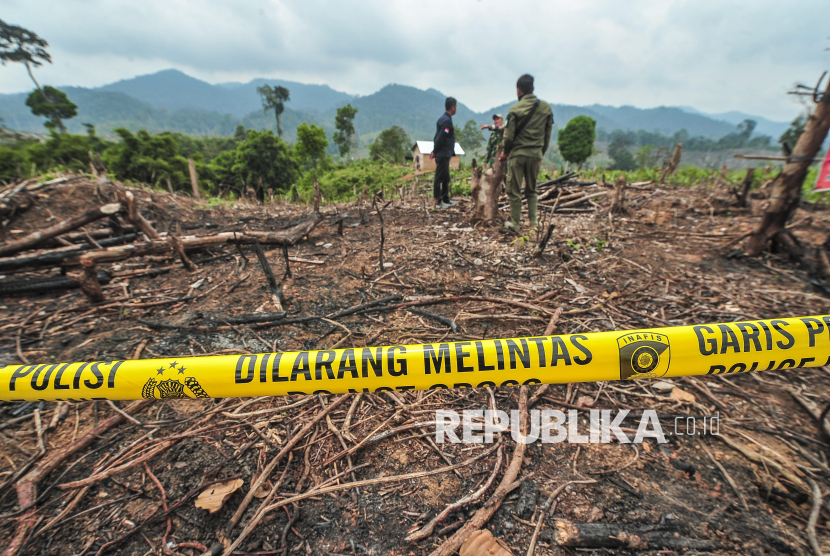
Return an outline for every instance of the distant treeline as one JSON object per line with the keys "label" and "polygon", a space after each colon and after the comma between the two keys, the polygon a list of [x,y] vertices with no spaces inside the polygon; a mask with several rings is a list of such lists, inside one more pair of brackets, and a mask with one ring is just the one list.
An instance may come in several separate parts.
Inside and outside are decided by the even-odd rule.
{"label": "distant treeline", "polygon": [[657,147],[672,147],[678,143],[682,143],[685,150],[698,151],[714,151],[744,148],[769,148],[772,144],[773,138],[767,135],[751,136],[757,124],[754,120],[746,120],[737,126],[735,131],[717,139],[711,139],[699,136],[693,138],[684,128],[671,135],[666,135],[659,132],[621,130],[609,131],[602,129],[597,130],[597,141],[604,142],[612,142],[620,140],[634,147],[652,146]]}

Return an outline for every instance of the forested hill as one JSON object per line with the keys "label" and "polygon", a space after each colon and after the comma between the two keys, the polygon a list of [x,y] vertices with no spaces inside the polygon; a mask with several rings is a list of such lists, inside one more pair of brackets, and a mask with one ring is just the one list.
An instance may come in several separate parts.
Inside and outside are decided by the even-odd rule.
{"label": "forested hill", "polygon": [[[111,135],[113,128],[124,127],[131,130],[146,129],[151,132],[170,131],[199,135],[232,135],[237,125],[258,129],[275,129],[274,112],[264,113],[256,88],[264,83],[289,88],[291,96],[283,116],[284,127],[288,140],[294,140],[296,127],[304,121],[319,124],[332,133],[336,108],[348,102],[359,109],[355,122],[358,135],[368,139],[395,124],[406,130],[413,139],[430,139],[434,132],[434,123],[443,110],[444,94],[434,89],[422,90],[408,86],[391,84],[370,95],[356,96],[334,90],[326,85],[305,84],[282,80],[256,79],[248,83],[227,83],[212,85],[176,70],[165,71],[121,81],[95,89],[72,87],[61,87],[78,107],[78,116],[68,122],[69,131],[84,132],[83,122],[94,124],[101,135]],[[689,108],[665,107],[642,109],[629,106],[618,107],[595,105],[585,107],[557,104],[554,99],[545,99],[553,104],[556,127],[564,126],[574,116],[582,114],[595,118],[598,128],[612,131],[616,129],[658,131],[668,135],[685,128],[690,135],[718,138],[735,130],[734,113],[725,113],[723,118],[714,118]],[[32,115],[25,103],[27,94],[0,95],[0,116],[8,128],[31,132],[44,132],[43,119]],[[478,114],[460,102],[454,121],[460,126],[471,119],[484,124],[494,112],[506,113],[515,100]],[[787,124],[757,118],[759,125],[757,132],[769,134],[776,138],[787,128]]]}
{"label": "forested hill", "polygon": [[210,112],[227,113],[239,119],[262,108],[261,99],[256,89],[264,84],[287,87],[291,93],[290,107],[295,110],[305,110],[324,111],[346,103],[353,99],[353,95],[333,90],[328,85],[310,85],[291,81],[267,79],[256,79],[248,83],[227,83],[213,85],[189,76],[177,70],[166,70],[154,74],[139,76],[132,79],[120,81],[103,87],[98,90],[120,92],[157,108],[202,110]]}

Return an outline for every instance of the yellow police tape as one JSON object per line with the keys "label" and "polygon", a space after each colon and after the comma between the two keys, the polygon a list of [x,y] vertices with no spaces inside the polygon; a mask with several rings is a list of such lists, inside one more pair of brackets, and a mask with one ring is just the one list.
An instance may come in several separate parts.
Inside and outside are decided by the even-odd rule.
{"label": "yellow police tape", "polygon": [[0,366],[0,400],[105,400],[272,396],[296,394],[418,390],[618,380],[792,369],[830,365],[830,315],[640,330],[380,347],[276,353],[100,362]]}

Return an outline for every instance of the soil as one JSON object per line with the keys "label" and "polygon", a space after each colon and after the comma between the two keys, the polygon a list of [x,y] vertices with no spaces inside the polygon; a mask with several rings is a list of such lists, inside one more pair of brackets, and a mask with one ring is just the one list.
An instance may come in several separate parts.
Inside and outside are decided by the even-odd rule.
{"label": "soil", "polygon": [[[431,210],[428,191],[407,192],[405,197],[320,207],[326,220],[289,252],[292,277],[282,279],[286,310],[296,316],[328,314],[385,296],[466,295],[524,301],[550,309],[589,309],[559,318],[556,334],[830,313],[827,284],[813,271],[772,252],[755,259],[740,255],[740,240],[758,221],[765,199],[753,199],[748,209],[734,208],[727,189],[687,188],[651,184],[627,191],[627,213],[607,216],[612,194],[580,206],[586,211],[554,215],[554,235],[542,258],[532,258],[536,232],[513,233],[469,222],[470,199],[446,210]],[[294,433],[337,396],[208,400],[157,400],[134,415],[140,424],[121,420],[39,483],[35,527],[21,554],[200,554],[216,542],[234,541],[275,483],[277,501],[329,480],[345,482],[431,470],[486,452],[488,444],[434,444],[432,427],[413,428],[367,445],[345,458],[328,463],[333,456],[378,432],[431,418],[434,409],[481,409],[491,407],[487,388],[377,394],[348,398],[317,424],[275,468],[234,529],[227,526],[255,479]],[[656,381],[593,383],[550,386],[533,409],[606,409],[657,410],[669,443],[530,444],[524,458],[521,486],[510,494],[486,526],[518,554],[525,554],[546,497],[566,481],[597,481],[565,487],[543,523],[534,554],[574,554],[582,550],[557,546],[553,520],[622,524],[635,530],[669,531],[676,538],[710,541],[719,554],[811,554],[805,531],[812,500],[773,466],[755,463],[724,441],[752,448],[825,492],[830,488],[829,443],[814,417],[787,390],[792,387],[823,409],[830,387],[830,368],[821,368]],[[107,301],[93,306],[78,289],[0,297],[0,363],[104,360],[402,344],[542,334],[550,320],[514,306],[478,301],[447,302],[426,308],[459,324],[456,333],[437,320],[403,310],[383,310],[304,324],[262,327],[238,325],[217,332],[154,328],[146,322],[197,326],[209,319],[277,310],[252,246],[223,246],[189,254],[198,270],[189,273],[173,255],[133,258],[99,267],[113,277],[103,289]],[[267,514],[234,554],[282,554],[282,548],[299,555],[428,555],[486,502],[507,466],[506,462],[482,498],[450,514],[426,540],[409,544],[404,539],[448,505],[474,492],[492,474],[496,452],[451,472],[314,496]],[[311,206],[240,203],[210,207],[185,196],[133,188],[143,214],[159,231],[181,235],[285,228],[309,218]],[[0,402],[0,444],[5,465],[0,473],[0,547],[14,539],[20,511],[12,480],[20,467],[39,460],[36,413],[46,428],[59,404]],[[80,176],[35,192],[31,208],[8,218],[6,237],[16,238],[108,200],[108,190]],[[105,402],[78,402],[44,436],[47,458],[117,413]],[[176,440],[143,463],[93,483],[74,508],[46,531],[40,531],[79,494],[56,486],[90,477],[129,446],[158,447],[167,439]],[[830,233],[830,210],[805,203],[793,217],[792,231],[810,254]],[[214,514],[193,505],[205,484],[239,478],[245,482]],[[493,388],[497,408],[517,408],[518,388]],[[1,281],[58,276],[60,268],[8,274]],[[829,514],[821,513],[816,530],[820,545],[830,551]],[[278,281],[286,271],[282,250],[265,248]],[[672,553],[660,546],[644,549],[596,548],[599,553]],[[719,415],[718,435],[700,431],[703,418]],[[516,443],[505,433],[501,440],[508,463]],[[687,415],[698,417],[696,432],[683,434]],[[160,507],[185,500],[164,519]],[[379,263],[381,217],[384,231],[383,267]],[[628,419],[622,428],[637,429],[638,419]],[[90,232],[108,225],[104,221],[86,226]],[[578,186],[573,191],[594,191],[602,186]],[[348,431],[341,429],[352,406]],[[153,304],[125,309],[123,303]]]}

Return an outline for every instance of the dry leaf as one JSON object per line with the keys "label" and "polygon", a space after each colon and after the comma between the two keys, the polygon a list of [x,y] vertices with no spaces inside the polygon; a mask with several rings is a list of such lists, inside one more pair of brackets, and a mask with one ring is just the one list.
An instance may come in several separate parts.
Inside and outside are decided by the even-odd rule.
{"label": "dry leaf", "polygon": [[[268,496],[270,492],[270,488],[263,482],[259,487],[254,493],[254,497],[258,499],[264,498]],[[252,484],[258,480],[258,475],[255,474],[252,478]]]}
{"label": "dry leaf", "polygon": [[671,399],[687,401],[691,403],[695,403],[696,399],[694,395],[681,389],[677,387],[674,387],[671,392],[670,397]]}
{"label": "dry leaf", "polygon": [[648,384],[654,390],[661,391],[669,391],[676,387],[670,382],[664,381],[659,381]]}
{"label": "dry leaf", "polygon": [[592,407],[594,404],[594,398],[590,396],[580,396],[576,402],[576,407]]}
{"label": "dry leaf", "polygon": [[580,285],[573,280],[565,277],[565,281],[572,286],[573,286],[576,291],[581,294],[588,292],[587,288],[584,287]]}
{"label": "dry leaf", "polygon": [[473,532],[461,547],[459,551],[460,556],[515,556],[503,540],[494,538],[489,530],[484,529]]}
{"label": "dry leaf", "polygon": [[222,507],[225,501],[237,490],[244,484],[243,479],[237,479],[232,481],[228,481],[211,486],[200,494],[195,502],[195,507],[208,510],[212,514],[218,512]]}

